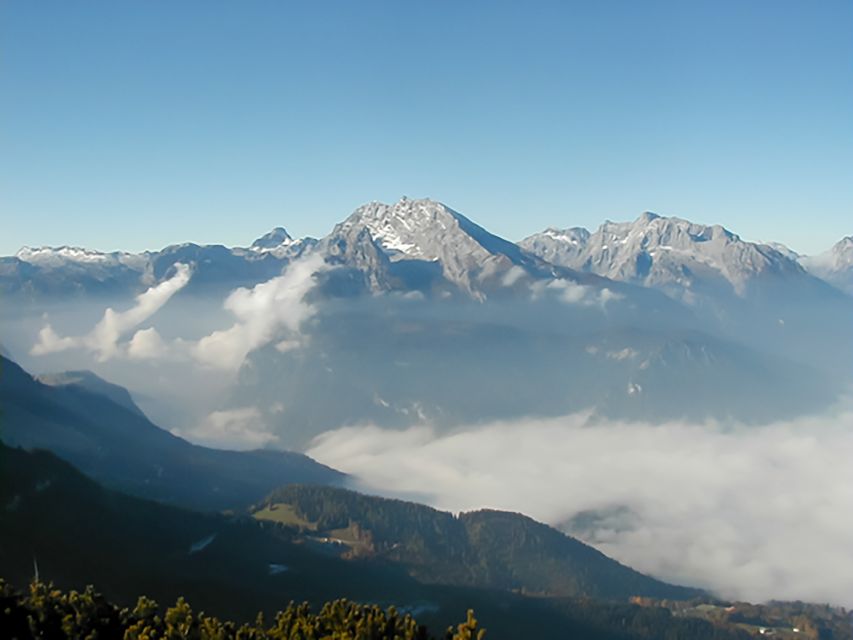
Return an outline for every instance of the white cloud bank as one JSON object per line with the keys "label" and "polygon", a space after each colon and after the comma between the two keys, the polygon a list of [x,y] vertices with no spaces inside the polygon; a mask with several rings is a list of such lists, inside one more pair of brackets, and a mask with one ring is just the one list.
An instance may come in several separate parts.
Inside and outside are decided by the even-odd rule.
{"label": "white cloud bank", "polygon": [[554,279],[550,280],[540,280],[531,284],[531,299],[537,300],[549,294],[564,304],[588,306],[597,305],[604,307],[610,302],[621,300],[623,296],[606,288],[599,289],[595,287],[584,285],[565,279]]}
{"label": "white cloud bank", "polygon": [[184,431],[176,431],[175,434],[189,439],[196,443],[217,448],[233,450],[248,450],[262,448],[277,441],[278,437],[270,431],[263,421],[261,413],[255,408],[250,407],[212,412],[199,424],[194,428]]}
{"label": "white cloud bank", "polygon": [[298,334],[301,325],[314,314],[316,308],[304,299],[316,282],[315,276],[326,267],[321,254],[312,254],[291,264],[282,275],[248,289],[242,288],[230,293],[223,306],[236,317],[236,321],[229,329],[216,331],[198,341],[191,349],[193,357],[204,364],[220,368],[237,368],[250,351],[270,342],[284,332],[291,336]]}
{"label": "white cloud bank", "polygon": [[102,318],[88,334],[82,336],[66,337],[59,336],[48,322],[41,330],[37,342],[31,349],[31,355],[44,355],[76,348],[86,349],[93,352],[99,361],[105,361],[119,354],[124,347],[118,343],[122,337],[147,320],[168,302],[170,298],[184,287],[189,282],[191,275],[190,266],[178,262],[174,266],[176,272],[172,277],[150,288],[136,297],[134,306],[120,313],[110,308],[106,309]]}
{"label": "white cloud bank", "polygon": [[557,419],[492,424],[440,436],[427,426],[392,432],[371,426],[345,428],[323,434],[315,440],[307,453],[324,463],[356,476],[361,489],[377,493],[394,491],[451,511],[489,507],[522,512],[557,526],[582,511],[603,510],[608,515],[584,536],[602,551],[635,568],[673,582],[704,587],[729,597],[760,601],[773,598],[810,600],[850,606],[853,592],[853,414],[845,413],[830,419],[805,419],[786,424],[726,430],[712,426],[622,424],[587,426],[583,414]]}
{"label": "white cloud bank", "polygon": [[38,341],[31,350],[31,355],[43,355],[74,348],[90,350],[101,361],[121,356],[137,360],[191,360],[208,367],[229,370],[236,370],[249,352],[275,339],[291,348],[299,344],[299,330],[302,324],[314,314],[316,308],[304,299],[316,282],[315,276],[326,267],[321,255],[314,254],[291,263],[283,274],[253,287],[235,289],[222,304],[236,319],[230,328],[215,331],[197,341],[178,339],[165,341],[155,327],[140,328],[125,343],[119,340],[148,319],[190,280],[190,270],[187,265],[176,264],[177,273],[172,278],[151,288],[136,298],[135,307],[119,313],[108,307],[101,321],[85,336],[61,337],[48,322],[40,332]]}

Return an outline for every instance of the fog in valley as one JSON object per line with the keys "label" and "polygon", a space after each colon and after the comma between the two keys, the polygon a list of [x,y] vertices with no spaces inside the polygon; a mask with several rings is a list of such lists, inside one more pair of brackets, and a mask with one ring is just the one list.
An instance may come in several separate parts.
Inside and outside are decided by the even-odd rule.
{"label": "fog in valley", "polygon": [[[784,349],[786,325],[773,322],[776,350],[747,345],[769,343],[772,337],[736,339],[698,312],[647,290],[586,285],[558,278],[525,282],[523,273],[510,271],[501,278],[502,294],[474,301],[415,289],[357,296],[337,295],[341,275],[315,254],[294,261],[283,273],[254,286],[210,293],[189,291],[193,268],[179,262],[138,295],[6,308],[1,320],[5,348],[33,373],[86,368],[128,389],[154,422],[193,442],[229,449],[281,448],[298,450],[351,475],[350,485],[367,492],[414,499],[452,512],[485,507],[523,512],[581,538],[622,562],[669,581],[705,587],[726,597],[807,599],[842,604],[853,587],[853,557],[848,538],[853,490],[850,381],[835,363]],[[843,336],[828,334],[813,342],[819,352]]]}
{"label": "fog in valley", "polygon": [[853,588],[853,552],[848,535],[853,525],[853,467],[848,463],[853,455],[853,415],[849,402],[824,415],[759,426],[722,427],[712,424],[608,422],[590,425],[586,414],[575,414],[559,418],[512,421],[459,428],[443,435],[427,425],[394,432],[369,425],[339,429],[317,437],[308,454],[353,475],[353,485],[361,490],[422,501],[442,509],[457,511],[486,507],[521,512],[575,535],[624,563],[674,583],[702,586],[724,597],[750,600],[797,599],[845,605]]}

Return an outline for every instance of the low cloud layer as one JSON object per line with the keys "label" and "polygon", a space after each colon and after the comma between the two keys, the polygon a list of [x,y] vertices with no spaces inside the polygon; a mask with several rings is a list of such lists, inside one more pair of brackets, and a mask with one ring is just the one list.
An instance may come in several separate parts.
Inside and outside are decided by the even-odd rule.
{"label": "low cloud layer", "polygon": [[[136,298],[136,305],[123,313],[108,308],[96,326],[85,336],[65,337],[58,334],[48,322],[40,332],[38,340],[31,350],[32,355],[39,356],[71,349],[83,349],[91,352],[102,362],[119,356],[133,360],[179,360],[195,362],[207,367],[225,370],[236,370],[249,352],[275,339],[281,340],[282,349],[299,344],[299,330],[302,323],[314,314],[316,308],[304,299],[315,283],[315,275],[325,268],[322,256],[315,254],[292,263],[283,274],[253,287],[235,289],[225,300],[222,307],[236,319],[228,329],[216,330],[198,340],[164,339],[154,326],[136,329],[167,303],[169,299],[190,281],[190,268],[182,264],[175,265],[177,272],[173,277],[151,288]],[[135,329],[133,335],[122,342]]]}
{"label": "low cloud layer", "polygon": [[279,438],[266,427],[259,411],[251,407],[230,410],[214,411],[195,427],[175,434],[187,438],[197,443],[216,448],[235,450],[248,450],[261,448],[273,444]]}
{"label": "low cloud layer", "polygon": [[111,308],[106,309],[102,318],[88,334],[81,336],[65,337],[58,335],[48,321],[39,333],[38,342],[31,348],[31,354],[38,356],[73,349],[81,348],[93,352],[99,361],[104,361],[116,356],[125,348],[118,341],[152,316],[190,281],[191,271],[188,265],[178,263],[174,265],[176,272],[172,277],[150,288],[136,297],[134,306],[125,311],[118,312]]}
{"label": "low cloud layer", "polygon": [[531,295],[533,300],[539,299],[546,295],[551,295],[564,304],[590,306],[595,305],[604,306],[608,303],[622,299],[622,295],[614,292],[607,288],[598,288],[580,284],[566,279],[555,279],[548,281],[540,280],[531,284]]}
{"label": "low cloud layer", "polygon": [[236,321],[230,328],[214,332],[198,341],[192,348],[193,357],[206,365],[222,368],[237,368],[249,352],[269,342],[283,333],[291,337],[298,333],[302,323],[314,314],[315,309],[305,298],[307,294],[314,287],[316,274],[324,268],[322,255],[314,254],[292,263],[282,275],[248,289],[242,288],[230,293],[223,306],[236,317]]}
{"label": "low cloud layer", "polygon": [[664,424],[659,426],[616,423],[588,426],[586,416],[492,424],[438,436],[429,426],[394,432],[370,426],[344,428],[318,436],[308,452],[313,458],[356,476],[362,490],[414,498],[453,512],[488,507],[522,512],[557,526],[567,526],[606,553],[638,569],[670,581],[705,587],[728,597],[760,601],[773,598],[810,600],[850,606],[853,592],[853,464],[853,412],[827,418],[750,428],[724,429],[711,425]]}

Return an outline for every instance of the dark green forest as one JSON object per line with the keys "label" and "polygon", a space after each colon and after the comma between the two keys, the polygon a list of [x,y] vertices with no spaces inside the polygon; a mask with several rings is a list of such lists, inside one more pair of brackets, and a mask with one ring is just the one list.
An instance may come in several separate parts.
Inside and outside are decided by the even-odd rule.
{"label": "dark green forest", "polygon": [[[343,599],[324,603],[315,610],[307,603],[292,603],[270,616],[258,613],[251,622],[236,623],[196,610],[183,598],[165,610],[152,599],[141,595],[133,606],[121,607],[110,601],[90,586],[81,591],[65,592],[43,582],[32,581],[26,591],[18,591],[0,579],[0,628],[3,638],[26,640],[38,638],[83,639],[120,638],[124,640],[410,640],[481,640],[488,635],[470,609],[463,621],[436,635],[410,613],[394,608],[360,604]],[[595,605],[588,601],[562,605],[571,607],[574,628],[541,626],[531,619],[507,637],[627,640],[745,640],[753,636],[741,630],[724,628],[698,619],[675,620],[666,609]]]}
{"label": "dark green forest", "polygon": [[109,601],[90,587],[81,592],[64,592],[40,582],[33,581],[26,592],[18,592],[0,580],[0,632],[3,638],[22,640],[41,638],[96,640],[102,638],[122,638],[126,640],[231,640],[424,640],[440,637],[449,640],[470,640],[483,638],[485,634],[470,610],[465,621],[450,628],[441,636],[433,636],[408,613],[397,612],[392,606],[387,609],[340,600],[326,603],[315,614],[307,603],[289,605],[275,614],[268,623],[261,613],[250,623],[239,624],[195,611],[182,597],[171,607],[162,612],[155,601],[143,596],[139,598],[135,606],[122,608]]}
{"label": "dark green forest", "polygon": [[[244,517],[197,513],[108,491],[48,452],[29,452],[0,445],[0,550],[0,575],[20,589],[30,582],[37,568],[42,580],[51,582],[70,595],[93,583],[116,606],[110,610],[133,609],[141,593],[160,602],[176,602],[182,597],[209,615],[234,621],[235,629],[255,619],[259,611],[270,621],[290,602],[308,602],[314,611],[321,611],[327,601],[374,602],[379,608],[414,612],[418,622],[439,631],[465,617],[465,610],[473,608],[492,638],[582,638],[592,640],[632,640],[667,638],[674,640],[724,640],[745,637],[733,629],[701,620],[687,620],[672,615],[668,609],[585,598],[532,597],[504,590],[453,584],[426,583],[409,574],[407,566],[379,557],[343,558],[305,542],[294,528]],[[4,590],[9,603],[25,602],[8,587]],[[151,639],[171,636],[149,635]]]}
{"label": "dark green forest", "polygon": [[425,582],[483,587],[540,596],[585,597],[623,601],[638,595],[685,600],[703,595],[700,590],[671,585],[642,574],[609,558],[595,549],[548,526],[521,514],[489,510],[462,513],[458,517],[420,504],[365,495],[333,487],[289,485],[274,492],[253,509],[256,516],[273,517],[275,505],[288,505],[298,518],[291,526],[313,529],[314,536],[345,538],[354,556],[379,557],[405,566],[411,575]]}

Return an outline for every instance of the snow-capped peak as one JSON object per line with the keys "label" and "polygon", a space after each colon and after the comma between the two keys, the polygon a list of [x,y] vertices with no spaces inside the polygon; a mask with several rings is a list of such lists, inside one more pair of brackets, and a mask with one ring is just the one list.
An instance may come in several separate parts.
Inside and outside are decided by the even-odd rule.
{"label": "snow-capped peak", "polygon": [[145,255],[120,252],[113,252],[107,253],[79,247],[67,246],[52,247],[45,246],[41,247],[23,247],[14,255],[19,260],[45,268],[57,268],[71,264],[106,267],[116,265],[124,265],[134,269],[141,269],[146,261]]}
{"label": "snow-capped peak", "polygon": [[745,242],[737,235],[719,225],[701,225],[679,218],[661,216],[651,212],[645,212],[632,222],[605,222],[594,233],[586,235],[570,229],[560,233],[550,229],[525,239],[519,244],[525,249],[552,263],[594,273],[614,279],[667,288],[689,289],[696,278],[724,280],[739,294],[744,291],[745,283],[752,277],[763,272],[800,271],[799,265],[784,254],[769,246]]}
{"label": "snow-capped peak", "polygon": [[101,263],[109,261],[109,255],[101,252],[80,247],[63,246],[57,247],[29,247],[25,246],[18,251],[15,255],[19,260],[36,264],[41,263],[59,261],[57,260],[91,263]]}
{"label": "snow-capped peak", "polygon": [[433,235],[457,227],[453,212],[442,203],[427,199],[410,200],[405,196],[392,205],[375,201],[361,206],[343,223],[347,226],[366,226],[374,240],[392,257],[406,257],[430,260],[436,260],[437,256],[431,241]]}
{"label": "snow-capped peak", "polygon": [[293,243],[293,239],[283,227],[276,227],[269,232],[254,241],[250,248],[255,251],[261,253],[275,250],[283,246],[287,246]]}
{"label": "snow-capped peak", "polygon": [[441,203],[430,199],[410,199],[405,197],[395,203],[387,204],[374,201],[360,207],[336,228],[336,232],[360,228],[368,229],[371,237],[392,261],[417,260],[439,263],[445,278],[471,293],[479,288],[479,281],[493,277],[515,265],[525,269],[542,263],[520,249],[517,245],[490,233],[464,216]]}
{"label": "snow-capped peak", "polygon": [[582,246],[586,244],[591,234],[586,228],[580,227],[576,227],[565,229],[558,229],[553,227],[549,227],[542,232],[542,235],[555,241],[560,242],[564,242],[573,245]]}

